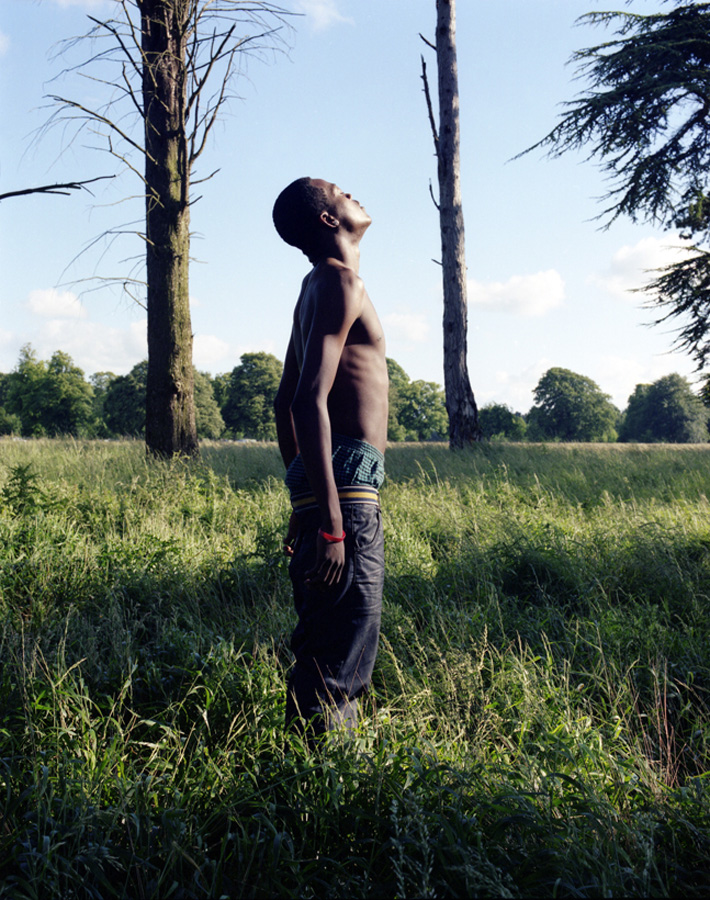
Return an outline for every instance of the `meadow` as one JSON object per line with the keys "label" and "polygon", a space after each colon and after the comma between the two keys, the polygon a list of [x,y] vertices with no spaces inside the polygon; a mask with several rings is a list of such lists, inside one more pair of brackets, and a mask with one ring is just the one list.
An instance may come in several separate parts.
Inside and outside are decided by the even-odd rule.
{"label": "meadow", "polygon": [[140,442],[0,441],[0,898],[707,896],[710,880],[710,446],[488,444],[454,454],[440,444],[392,445],[383,499],[387,569],[380,655],[357,735],[312,751],[284,733],[282,722],[294,616],[281,540],[289,510],[275,445],[205,443],[200,463],[147,461]]}

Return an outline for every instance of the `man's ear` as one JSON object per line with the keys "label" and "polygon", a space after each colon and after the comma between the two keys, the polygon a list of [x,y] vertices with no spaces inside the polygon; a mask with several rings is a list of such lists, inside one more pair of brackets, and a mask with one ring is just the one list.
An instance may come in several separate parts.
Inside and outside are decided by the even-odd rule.
{"label": "man's ear", "polygon": [[330,228],[335,229],[339,227],[339,220],[333,216],[325,209],[320,215],[320,219],[326,226]]}

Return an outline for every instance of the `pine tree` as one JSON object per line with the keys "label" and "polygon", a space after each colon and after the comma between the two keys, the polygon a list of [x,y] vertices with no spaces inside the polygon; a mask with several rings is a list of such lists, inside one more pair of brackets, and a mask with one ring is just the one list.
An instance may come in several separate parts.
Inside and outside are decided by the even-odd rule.
{"label": "pine tree", "polygon": [[534,147],[547,147],[552,157],[585,147],[610,178],[611,186],[602,215],[608,225],[620,216],[681,230],[682,236],[696,241],[690,256],[661,270],[646,289],[662,313],[656,324],[674,319],[679,322],[677,345],[691,354],[701,369],[710,357],[710,3],[676,2],[674,10],[644,15],[628,12],[600,12],[587,14],[579,21],[615,27],[613,39],[577,52],[572,58],[589,89],[568,104],[557,126]]}

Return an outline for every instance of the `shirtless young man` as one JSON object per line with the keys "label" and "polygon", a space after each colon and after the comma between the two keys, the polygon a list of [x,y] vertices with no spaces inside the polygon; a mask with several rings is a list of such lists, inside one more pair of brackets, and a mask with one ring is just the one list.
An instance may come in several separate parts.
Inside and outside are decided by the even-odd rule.
{"label": "shirtless young man", "polygon": [[298,620],[291,642],[296,661],[287,689],[286,723],[300,728],[307,722],[309,736],[341,727],[352,728],[357,720],[357,698],[369,685],[377,651],[384,575],[384,550],[378,491],[383,479],[388,413],[388,380],[383,329],[358,273],[361,240],[372,220],[363,207],[334,184],[318,179],[302,178],[291,184],[279,196],[272,212],[277,232],[288,243],[304,251],[313,267],[303,282],[294,313],[293,327],[275,406],[278,438],[293,508],[285,544]]}

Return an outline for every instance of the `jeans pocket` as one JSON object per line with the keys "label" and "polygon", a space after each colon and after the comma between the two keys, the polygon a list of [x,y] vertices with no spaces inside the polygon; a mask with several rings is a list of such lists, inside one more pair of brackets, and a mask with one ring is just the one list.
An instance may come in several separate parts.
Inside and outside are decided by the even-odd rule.
{"label": "jeans pocket", "polygon": [[351,527],[353,554],[354,577],[359,582],[377,586],[384,580],[384,547],[381,514],[379,507],[363,504],[354,507],[351,516]]}

